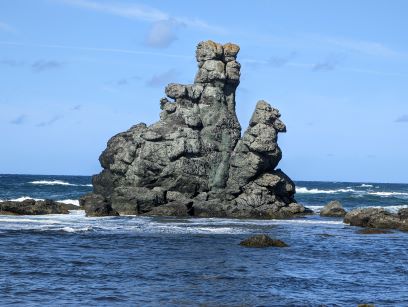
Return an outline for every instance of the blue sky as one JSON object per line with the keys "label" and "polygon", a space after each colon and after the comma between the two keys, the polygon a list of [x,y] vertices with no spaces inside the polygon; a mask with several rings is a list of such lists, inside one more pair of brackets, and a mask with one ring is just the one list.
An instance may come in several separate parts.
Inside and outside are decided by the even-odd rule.
{"label": "blue sky", "polygon": [[246,128],[257,100],[264,99],[280,110],[289,132],[280,136],[279,142],[284,156],[280,166],[291,177],[298,180],[408,182],[408,76],[407,1],[299,1],[136,1],[114,0],[108,1],[86,0],[0,0],[0,144],[0,173],[63,174],[93,174],[101,170],[97,158],[111,136],[139,122],[153,123],[159,119],[159,99],[164,96],[164,86],[169,82],[192,83],[196,70],[194,52],[198,41],[210,39],[223,43],[234,42],[241,46],[239,57],[242,67],[242,75],[237,97],[237,111],[242,127]]}

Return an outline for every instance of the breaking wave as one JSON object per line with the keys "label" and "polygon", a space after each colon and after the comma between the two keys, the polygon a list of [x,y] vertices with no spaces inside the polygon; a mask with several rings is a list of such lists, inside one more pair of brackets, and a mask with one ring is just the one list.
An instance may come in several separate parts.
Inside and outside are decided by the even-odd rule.
{"label": "breaking wave", "polygon": [[[22,196],[20,197],[6,200],[0,199],[0,202],[5,201],[13,201],[20,202],[29,199],[33,199],[36,201],[42,201],[46,199],[39,198],[35,198],[28,196]],[[62,200],[55,200],[58,202],[66,204],[70,204],[78,206],[80,206],[79,201],[80,200],[74,199],[66,199]]]}
{"label": "breaking wave", "polygon": [[383,191],[363,190],[355,190],[351,188],[343,188],[330,190],[330,189],[326,190],[314,188],[309,189],[305,187],[297,187],[296,189],[296,193],[301,194],[327,194],[346,193],[350,193],[357,196],[362,196],[367,195],[383,197],[395,197],[399,198],[406,199],[408,198],[408,192]]}
{"label": "breaking wave", "polygon": [[33,181],[29,182],[30,184],[37,185],[55,185],[72,186],[81,186],[92,187],[92,184],[74,184],[60,180],[40,180],[36,181]]}
{"label": "breaking wave", "polygon": [[328,194],[341,193],[345,193],[356,192],[355,190],[350,188],[333,190],[323,190],[315,188],[309,189],[305,187],[297,187],[296,189],[296,193],[303,194]]}

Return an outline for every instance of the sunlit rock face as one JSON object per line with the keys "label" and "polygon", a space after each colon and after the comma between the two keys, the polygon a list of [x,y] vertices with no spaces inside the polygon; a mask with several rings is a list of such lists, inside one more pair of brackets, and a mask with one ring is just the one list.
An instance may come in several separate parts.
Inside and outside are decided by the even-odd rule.
{"label": "sunlit rock face", "polygon": [[235,93],[240,80],[240,64],[235,60],[240,49],[238,45],[229,43],[222,45],[209,40],[197,44],[196,55],[198,70],[193,84],[186,85],[172,83],[166,86],[165,91],[166,96],[160,100],[160,121],[149,126],[143,123],[138,124],[110,139],[99,159],[104,171],[93,177],[94,192],[98,197],[87,197],[84,201],[84,209],[98,207],[86,200],[100,199],[104,206],[108,203],[118,214],[137,214],[214,217],[283,218],[305,213],[305,208],[294,201],[295,185],[281,170],[275,170],[283,154],[277,144],[278,132],[285,132],[286,128],[280,119],[279,110],[272,108],[266,101],[259,101],[245,133],[241,136],[241,128],[235,112]]}

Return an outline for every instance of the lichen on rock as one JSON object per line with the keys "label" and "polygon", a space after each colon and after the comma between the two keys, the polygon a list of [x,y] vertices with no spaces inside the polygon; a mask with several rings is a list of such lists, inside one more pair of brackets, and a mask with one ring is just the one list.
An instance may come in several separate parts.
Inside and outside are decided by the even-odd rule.
{"label": "lichen on rock", "polygon": [[241,138],[241,127],[235,112],[235,97],[236,89],[239,84],[241,66],[236,59],[240,46],[230,43],[223,45],[210,41],[203,41],[198,44],[196,51],[198,70],[193,84],[187,85],[171,83],[164,89],[167,97],[160,99],[160,121],[148,126],[143,123],[134,126],[110,139],[99,160],[103,169],[101,173],[93,177],[93,191],[98,197],[86,196],[89,210],[95,207],[88,202],[97,199],[107,213],[114,212],[121,214],[188,215],[207,217],[266,218],[284,218],[307,213],[306,209],[294,201],[295,185],[282,171],[276,168],[283,154],[277,143],[278,133],[286,131],[286,127],[280,119],[280,112],[262,100],[258,102],[248,128]]}

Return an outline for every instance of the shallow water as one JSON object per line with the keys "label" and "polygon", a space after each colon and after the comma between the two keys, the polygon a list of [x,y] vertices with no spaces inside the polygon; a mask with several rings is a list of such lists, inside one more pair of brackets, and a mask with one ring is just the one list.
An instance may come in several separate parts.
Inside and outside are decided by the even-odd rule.
{"label": "shallow water", "polygon": [[[408,306],[408,233],[396,232],[377,235],[364,235],[355,233],[358,228],[345,225],[340,219],[321,218],[317,216],[288,220],[253,220],[137,217],[133,216],[98,218],[86,218],[82,210],[75,210],[68,215],[24,216],[0,216],[0,305],[49,306],[72,305],[97,306],[321,306],[355,306],[359,303],[374,303],[378,306]],[[44,185],[34,184],[36,191],[13,192],[14,199],[25,195],[36,197],[58,194],[57,199],[72,199],[80,189],[90,189],[86,186]],[[249,249],[238,245],[241,240],[255,233],[267,233],[288,243],[289,248]],[[392,206],[405,206],[408,202],[394,196],[376,198],[394,202]],[[335,187],[317,185],[301,186],[308,189],[335,190]],[[85,181],[77,182],[69,178],[58,179],[74,184],[90,184]],[[323,194],[304,193],[309,197],[323,199]],[[334,194],[326,192],[326,203]],[[53,188],[61,189],[57,194]],[[404,192],[395,188],[393,192]],[[314,201],[317,207],[322,204]]]}

